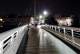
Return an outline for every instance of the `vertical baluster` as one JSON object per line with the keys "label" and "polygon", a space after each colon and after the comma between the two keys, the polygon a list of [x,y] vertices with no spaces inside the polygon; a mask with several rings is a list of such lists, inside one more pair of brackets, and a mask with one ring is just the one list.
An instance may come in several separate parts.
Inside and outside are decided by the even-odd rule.
{"label": "vertical baluster", "polygon": [[55,27],[55,32],[56,30],[56,25]]}
{"label": "vertical baluster", "polygon": [[72,28],[71,31],[72,40],[74,43],[74,33]]}
{"label": "vertical baluster", "polygon": [[0,54],[3,54],[3,42],[0,42]]}
{"label": "vertical baluster", "polygon": [[65,36],[66,33],[65,28],[63,28],[64,32],[64,37],[66,40],[66,34]]}

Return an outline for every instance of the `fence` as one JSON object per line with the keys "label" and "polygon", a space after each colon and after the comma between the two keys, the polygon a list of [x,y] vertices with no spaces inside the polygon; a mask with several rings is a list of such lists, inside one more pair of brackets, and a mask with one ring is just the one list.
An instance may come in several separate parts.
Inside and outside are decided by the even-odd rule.
{"label": "fence", "polygon": [[26,25],[19,27],[5,32],[1,33],[0,34],[0,54],[16,54],[22,39],[24,35],[27,30],[27,25]]}
{"label": "fence", "polygon": [[59,34],[59,37],[60,35],[63,39],[67,40],[75,45],[77,45],[79,48],[80,50],[80,29],[79,28],[69,27],[60,26],[50,25],[46,25],[43,27],[47,27],[45,28],[50,29],[58,34]]}

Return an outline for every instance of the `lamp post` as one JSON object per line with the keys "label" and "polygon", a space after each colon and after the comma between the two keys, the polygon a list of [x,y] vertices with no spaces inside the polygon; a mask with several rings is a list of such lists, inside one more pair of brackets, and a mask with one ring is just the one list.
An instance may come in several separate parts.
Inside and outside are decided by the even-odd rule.
{"label": "lamp post", "polygon": [[43,15],[39,15],[39,24],[41,24],[42,23]]}
{"label": "lamp post", "polygon": [[48,15],[48,11],[44,10],[42,13],[42,15],[39,15],[39,25],[40,23],[44,24],[45,20],[45,19]]}
{"label": "lamp post", "polygon": [[44,17],[41,15],[40,14],[39,19],[42,19]]}
{"label": "lamp post", "polygon": [[48,11],[44,10],[43,13],[44,16],[43,23],[45,23],[45,19],[48,15],[49,14]]}

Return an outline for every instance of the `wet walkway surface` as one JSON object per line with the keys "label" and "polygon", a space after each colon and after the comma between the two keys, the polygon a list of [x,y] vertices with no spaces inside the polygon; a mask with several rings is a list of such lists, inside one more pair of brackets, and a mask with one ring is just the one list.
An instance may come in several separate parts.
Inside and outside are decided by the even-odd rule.
{"label": "wet walkway surface", "polygon": [[[48,32],[45,33],[45,30],[36,27],[32,27],[29,29],[29,32],[28,32],[28,41],[25,49],[24,49],[25,50],[25,54],[77,54],[70,49],[69,49],[70,48],[63,44],[65,44],[60,42],[60,43],[58,43],[59,41],[57,40],[52,36],[50,34],[48,34]],[[60,44],[59,46],[58,44]],[[66,49],[66,48],[68,48]],[[57,41],[58,41],[58,42]],[[56,42],[57,42],[57,43]],[[56,44],[57,44],[57,45]],[[63,46],[62,45],[63,45]],[[65,47],[66,46],[66,47]],[[68,49],[68,50],[67,49]],[[63,51],[64,50],[64,51]]]}
{"label": "wet walkway surface", "polygon": [[25,54],[38,54],[39,52],[39,40],[38,33],[38,29],[34,27],[30,28],[30,29],[28,33],[28,41],[27,45],[26,52]]}

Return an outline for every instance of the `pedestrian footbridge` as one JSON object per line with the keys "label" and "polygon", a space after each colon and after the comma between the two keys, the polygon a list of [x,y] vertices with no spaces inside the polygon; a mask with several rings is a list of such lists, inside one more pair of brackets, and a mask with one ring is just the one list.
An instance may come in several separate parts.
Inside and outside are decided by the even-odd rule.
{"label": "pedestrian footbridge", "polygon": [[23,25],[23,26],[15,28],[11,30],[1,33],[0,34],[0,54],[79,54],[80,50],[80,45],[79,32],[79,28],[65,27],[56,26],[52,25],[38,25],[37,27],[33,26]]}

